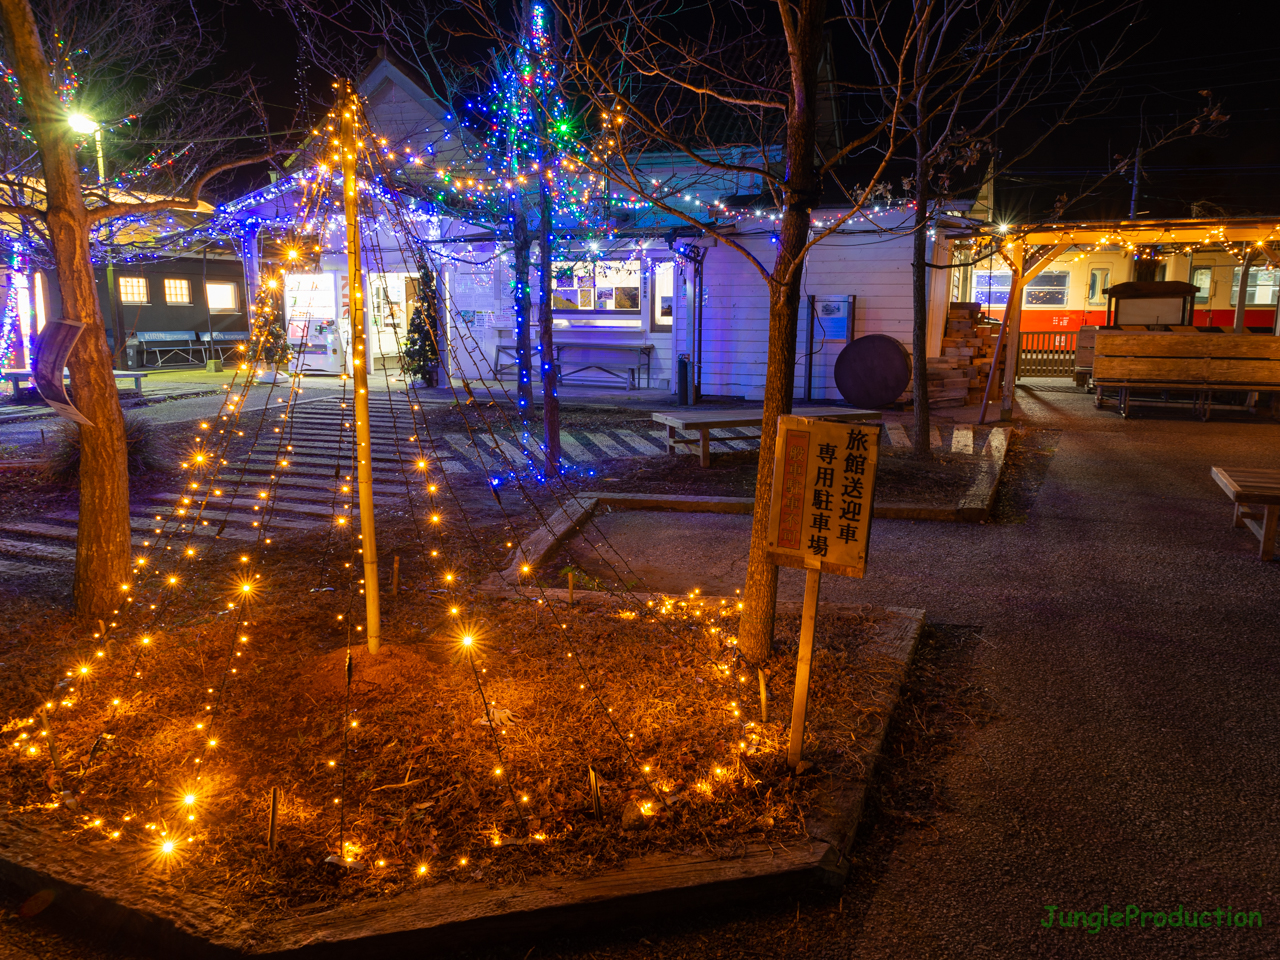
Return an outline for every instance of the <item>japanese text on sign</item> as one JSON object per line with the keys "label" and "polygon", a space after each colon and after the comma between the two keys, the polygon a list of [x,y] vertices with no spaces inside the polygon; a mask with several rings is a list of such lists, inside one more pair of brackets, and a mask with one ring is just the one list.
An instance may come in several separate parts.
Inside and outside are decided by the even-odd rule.
{"label": "japanese text on sign", "polygon": [[862,576],[865,565],[878,444],[878,428],[790,416],[780,417],[776,456],[774,491],[770,517],[769,544],[771,558],[781,565],[814,567],[849,576]]}

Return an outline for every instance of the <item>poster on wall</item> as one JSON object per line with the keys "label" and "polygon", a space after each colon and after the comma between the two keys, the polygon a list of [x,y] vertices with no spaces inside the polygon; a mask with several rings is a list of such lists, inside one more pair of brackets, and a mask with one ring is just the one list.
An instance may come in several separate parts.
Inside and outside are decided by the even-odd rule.
{"label": "poster on wall", "polygon": [[473,330],[480,330],[494,328],[497,324],[497,312],[490,310],[458,310],[459,321]]}

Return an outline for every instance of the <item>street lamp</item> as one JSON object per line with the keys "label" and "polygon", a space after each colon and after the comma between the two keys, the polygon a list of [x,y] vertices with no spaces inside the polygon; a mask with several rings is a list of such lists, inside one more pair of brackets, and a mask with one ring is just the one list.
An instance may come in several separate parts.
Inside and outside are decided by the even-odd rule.
{"label": "street lamp", "polygon": [[[104,201],[110,203],[109,187],[106,181],[102,129],[99,123],[84,113],[73,113],[66,118],[71,131],[84,135],[92,133],[94,137],[98,171],[98,182],[104,193]],[[125,350],[123,324],[118,311],[114,267],[109,253],[107,259],[106,277],[108,289],[108,302],[110,306],[113,329],[115,336],[114,364],[119,368]]]}
{"label": "street lamp", "polygon": [[99,185],[106,189],[105,182],[105,171],[102,140],[102,128],[100,124],[84,113],[76,113],[68,116],[67,121],[69,126],[74,132],[86,135],[93,133],[97,158]]}

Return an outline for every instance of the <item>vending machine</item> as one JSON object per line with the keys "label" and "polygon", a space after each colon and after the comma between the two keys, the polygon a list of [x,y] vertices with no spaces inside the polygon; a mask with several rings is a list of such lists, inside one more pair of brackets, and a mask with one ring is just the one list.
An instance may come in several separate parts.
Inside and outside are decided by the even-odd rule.
{"label": "vending machine", "polygon": [[289,366],[304,373],[337,375],[343,373],[346,363],[347,345],[339,318],[336,290],[336,275],[331,272],[286,275],[285,281],[285,308],[288,340],[298,360]]}

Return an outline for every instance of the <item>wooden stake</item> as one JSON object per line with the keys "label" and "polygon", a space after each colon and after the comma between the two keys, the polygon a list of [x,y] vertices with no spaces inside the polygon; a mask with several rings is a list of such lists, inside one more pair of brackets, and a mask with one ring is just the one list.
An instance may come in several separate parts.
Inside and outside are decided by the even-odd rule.
{"label": "wooden stake", "polygon": [[277,841],[277,832],[278,810],[280,791],[280,787],[272,787],[271,791],[269,823],[267,841],[268,850],[275,852]]}
{"label": "wooden stake", "polygon": [[762,668],[758,668],[759,689],[761,710],[761,723],[768,723],[767,689],[766,677]]}
{"label": "wooden stake", "polygon": [[567,576],[568,582],[568,603],[573,605],[574,599],[574,571],[570,569]]}
{"label": "wooden stake", "polygon": [[391,590],[391,594],[395,596],[398,590],[398,586],[400,563],[400,558],[398,555],[393,557],[393,566]]}
{"label": "wooden stake", "polygon": [[800,636],[792,720],[787,763],[793,771],[801,761],[815,623],[818,604],[821,573],[819,569],[810,568],[806,572],[806,580]]}

